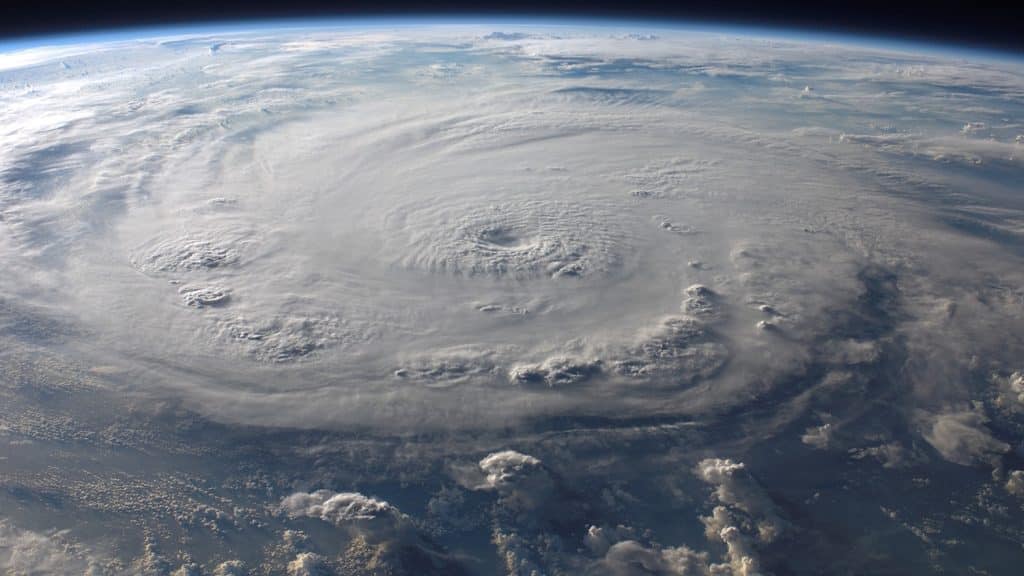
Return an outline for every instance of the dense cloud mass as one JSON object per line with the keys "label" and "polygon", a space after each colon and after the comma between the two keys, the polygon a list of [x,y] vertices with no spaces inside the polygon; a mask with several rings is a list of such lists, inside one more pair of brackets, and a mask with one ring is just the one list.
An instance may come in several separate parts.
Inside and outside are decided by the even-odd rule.
{"label": "dense cloud mass", "polygon": [[479,462],[479,467],[486,476],[481,488],[504,489],[514,486],[535,473],[541,468],[541,462],[537,458],[513,451],[509,450],[488,455]]}
{"label": "dense cloud mass", "polygon": [[74,38],[35,47],[0,46],[0,520],[0,572],[17,574],[690,575],[917,573],[1012,573],[1024,557],[1024,71],[1020,59],[909,47],[622,25],[378,23],[245,27]]}
{"label": "dense cloud mass", "polygon": [[346,522],[358,520],[371,520],[383,514],[391,512],[392,508],[388,503],[353,492],[343,493],[332,493],[326,490],[319,490],[312,493],[298,492],[286,497],[281,504],[281,508],[292,516],[305,516],[316,517],[335,524],[342,524]]}

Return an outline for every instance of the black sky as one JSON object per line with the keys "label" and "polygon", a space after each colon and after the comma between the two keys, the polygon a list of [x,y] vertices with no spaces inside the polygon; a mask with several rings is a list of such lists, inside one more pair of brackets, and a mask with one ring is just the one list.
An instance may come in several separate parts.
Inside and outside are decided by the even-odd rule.
{"label": "black sky", "polygon": [[674,0],[474,0],[286,0],[282,1],[252,0],[195,1],[191,0],[157,3],[152,0],[58,0],[54,1],[0,0],[0,36],[7,38],[144,25],[154,25],[284,17],[401,15],[414,13],[504,15],[541,15],[619,17],[784,27],[807,31],[851,33],[1006,50],[1024,54],[1024,21],[1009,8],[1014,2],[934,0],[927,2],[865,0],[858,2],[831,2],[827,0]]}

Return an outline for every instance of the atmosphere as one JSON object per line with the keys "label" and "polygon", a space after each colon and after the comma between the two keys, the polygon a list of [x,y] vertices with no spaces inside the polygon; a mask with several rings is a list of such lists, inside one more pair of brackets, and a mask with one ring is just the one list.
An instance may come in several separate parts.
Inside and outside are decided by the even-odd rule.
{"label": "atmosphere", "polygon": [[476,0],[437,0],[429,3],[418,0],[224,0],[217,2],[182,0],[149,4],[128,0],[96,0],[85,2],[66,0],[45,0],[38,2],[18,0],[8,5],[0,20],[0,37],[18,37],[144,26],[190,25],[200,22],[226,24],[255,20],[404,17],[492,18],[496,17],[637,20],[661,24],[678,24],[780,28],[803,32],[863,35],[910,41],[950,43],[963,46],[1024,52],[1024,39],[1017,21],[1003,3],[991,1],[933,0],[929,2],[900,2],[873,0],[854,2],[824,2],[813,0],[779,0],[768,2],[749,0],[683,0],[675,3],[662,0]]}
{"label": "atmosphere", "polygon": [[210,10],[73,12],[43,26],[35,9],[0,51],[0,571],[17,575],[722,576],[848,574],[1017,574],[1024,551],[1024,59],[973,41],[984,33],[951,34],[941,26],[911,37],[895,25],[859,30],[867,18],[817,29],[789,3],[772,17],[696,9],[689,25],[670,11],[624,19],[596,4],[585,16],[412,16],[223,21]]}

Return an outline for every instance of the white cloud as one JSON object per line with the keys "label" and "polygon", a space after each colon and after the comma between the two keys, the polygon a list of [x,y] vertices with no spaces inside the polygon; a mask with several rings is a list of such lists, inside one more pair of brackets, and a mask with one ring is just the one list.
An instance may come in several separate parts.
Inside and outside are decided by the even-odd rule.
{"label": "white cloud", "polygon": [[829,445],[833,431],[832,423],[826,423],[822,425],[808,428],[801,438],[803,443],[818,449],[827,449]]}
{"label": "white cloud", "polygon": [[485,489],[512,490],[539,476],[546,476],[539,459],[534,457],[511,450],[491,453],[479,461],[479,467],[485,476],[484,481],[479,487]]}
{"label": "white cloud", "polygon": [[364,520],[371,520],[382,516],[397,513],[395,509],[386,502],[354,492],[346,492],[336,493],[326,490],[319,490],[312,493],[297,492],[283,499],[280,506],[283,511],[292,516],[307,516],[317,518],[333,524],[340,525],[350,522]]}
{"label": "white cloud", "polygon": [[[914,219],[914,235],[885,215],[920,213],[884,197],[885,182],[866,181],[855,166],[931,180],[905,166],[861,154],[856,146],[808,144],[844,133],[823,114],[820,126],[794,125],[771,106],[791,106],[793,87],[814,86],[813,107],[872,100],[892,113],[930,97],[886,99],[876,84],[972,86],[988,94],[968,118],[942,107],[940,116],[956,118],[947,134],[883,129],[846,134],[846,141],[885,150],[994,161],[1020,154],[1002,122],[983,113],[1021,90],[1019,75],[1000,66],[884,53],[855,46],[817,45],[810,67],[805,43],[696,33],[583,30],[554,33],[513,28],[487,38],[491,30],[469,27],[423,29],[260,32],[132,44],[138,68],[165,79],[160,89],[126,70],[118,51],[86,46],[6,56],[16,87],[2,94],[5,237],[0,242],[9,271],[0,290],[27,300],[37,287],[95,338],[74,344],[85,357],[110,357],[133,367],[155,357],[134,392],[177,401],[220,421],[303,427],[385,426],[394,429],[501,427],[552,415],[689,414],[747,401],[805,363],[812,328],[826,333],[831,311],[848,307],[861,242],[875,242],[889,259],[928,228]],[[687,319],[769,321],[795,343],[752,337],[738,322],[713,323],[720,334],[684,342],[682,320],[664,318],[681,304]],[[410,49],[431,55],[436,70],[473,69],[478,72],[424,91],[404,89],[425,63],[400,60]],[[836,352],[836,360],[860,365],[875,359],[870,341],[853,339]],[[509,372],[553,384],[549,387],[490,388]],[[770,319],[747,315],[745,298],[780,311]],[[446,357],[447,352],[467,345],[489,352],[485,359]],[[756,257],[733,263],[722,255],[744,243]],[[966,120],[999,136],[993,140],[959,132]],[[684,388],[710,378],[722,380],[699,397]],[[689,292],[678,302],[681,287],[708,285],[722,298]],[[742,77],[783,88],[744,90]],[[331,70],[279,82],[297,69]],[[846,202],[854,197],[865,207],[852,219]],[[394,80],[381,82],[375,67],[397,71]],[[605,400],[610,395],[625,399],[626,414]],[[483,61],[478,67],[457,62],[459,54]],[[672,96],[682,82],[703,88]],[[201,76],[208,83],[202,92],[187,89]],[[802,238],[823,222],[824,233]]]}
{"label": "white cloud", "polygon": [[699,478],[716,487],[715,496],[720,503],[748,514],[756,525],[758,539],[765,542],[771,542],[780,537],[787,525],[779,516],[774,503],[748,471],[743,463],[728,459],[708,458],[698,463],[696,471]]}
{"label": "white cloud", "polygon": [[754,546],[753,538],[739,528],[736,520],[725,506],[716,506],[710,516],[702,518],[708,539],[724,543],[726,547],[725,563],[712,565],[711,569],[712,573],[723,571],[733,576],[752,576],[759,573],[760,558]]}
{"label": "white cloud", "polygon": [[912,134],[897,134],[887,133],[878,135],[866,134],[842,134],[839,138],[839,142],[874,147],[884,152],[909,156],[920,156],[939,162],[954,162],[971,165],[1006,164],[1012,166],[1024,163],[1024,156],[1014,142],[966,137],[954,137],[950,136],[930,137]]}
{"label": "white cloud", "polygon": [[[365,432],[353,443],[442,431],[459,432],[402,461],[428,471],[436,461],[494,450],[494,430],[510,446],[580,437],[580,476],[590,466],[613,471],[621,449],[684,433],[687,455],[790,433],[809,408],[835,411],[838,419],[784,440],[833,447],[840,421],[853,458],[877,458],[889,469],[930,463],[889,429],[857,440],[857,417],[884,389],[885,425],[903,431],[907,418],[945,459],[961,464],[990,462],[1008,449],[1012,426],[987,426],[981,412],[958,407],[991,397],[973,385],[979,374],[998,373],[999,419],[1020,409],[1024,378],[1012,371],[1024,350],[1020,296],[1024,214],[1015,200],[1021,158],[1019,112],[1024,86],[1020,66],[828,45],[670,31],[636,35],[633,30],[508,31],[488,37],[479,28],[432,26],[428,30],[264,32],[231,37],[58,49],[0,55],[0,261],[0,318],[3,373],[31,374],[23,365],[49,369],[40,348],[97,368],[92,375],[136,406],[167,406],[221,423]],[[485,500],[490,508],[463,526],[488,524],[510,570],[546,572],[566,549],[549,517],[587,509],[595,522],[624,509],[576,487],[532,455],[501,450],[454,472],[470,509]],[[697,465],[718,506],[705,521],[726,562],[714,569],[701,551],[660,547],[640,529],[629,535],[603,526],[588,536],[590,559],[610,573],[750,572],[789,525],[743,463],[711,458]],[[297,492],[279,504],[282,512],[347,527],[333,532],[375,535],[372,553],[421,544],[394,506],[361,493]],[[421,478],[378,454],[352,475]],[[50,441],[80,423],[22,414]],[[168,573],[170,563],[148,547],[144,561]],[[338,478],[316,466],[311,483],[330,485]],[[301,550],[278,557],[278,571]],[[75,438],[106,437],[74,428]]]}
{"label": "white cloud", "polygon": [[752,576],[761,572],[759,547],[770,545],[782,537],[790,524],[780,516],[774,503],[748,471],[744,464],[730,459],[708,458],[699,462],[695,471],[699,479],[716,487],[714,495],[720,505],[714,507],[711,514],[701,519],[705,526],[705,534],[709,540],[723,543],[726,547],[725,563],[711,566],[711,573],[725,570],[727,574]]}
{"label": "white cloud", "polygon": [[1000,400],[1002,404],[1012,406],[1015,404],[1024,407],[1024,372],[1016,371],[1011,374],[1007,377],[993,376],[994,383],[1001,388]]}

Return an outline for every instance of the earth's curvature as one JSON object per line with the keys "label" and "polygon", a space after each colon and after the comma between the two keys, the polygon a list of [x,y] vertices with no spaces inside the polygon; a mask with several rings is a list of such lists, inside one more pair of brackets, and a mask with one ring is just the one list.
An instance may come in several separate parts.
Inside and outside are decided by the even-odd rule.
{"label": "earth's curvature", "polygon": [[132,39],[91,36],[0,48],[0,571],[13,574],[660,575],[1015,573],[1024,559],[1024,61],[1014,56],[765,32],[669,28],[640,23],[385,22],[152,30]]}

